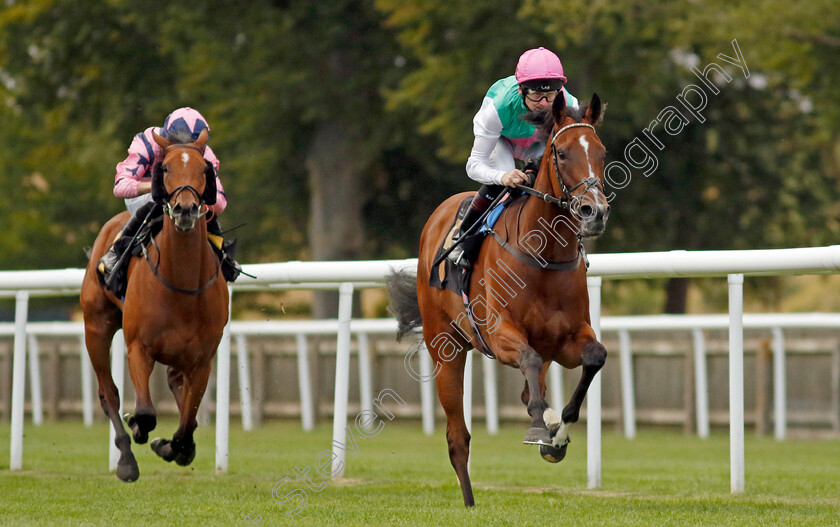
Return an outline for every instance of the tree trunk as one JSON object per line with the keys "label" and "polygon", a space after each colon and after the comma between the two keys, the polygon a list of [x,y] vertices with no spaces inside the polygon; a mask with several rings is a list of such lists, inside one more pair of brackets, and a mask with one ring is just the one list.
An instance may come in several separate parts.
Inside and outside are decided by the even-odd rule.
{"label": "tree trunk", "polygon": [[[364,230],[362,211],[364,201],[363,170],[365,163],[363,159],[363,146],[357,134],[343,122],[322,123],[315,134],[305,162],[309,176],[310,196],[310,215],[309,236],[311,253],[313,261],[348,260],[358,260],[363,256]],[[315,293],[312,311],[313,318],[333,318],[337,317],[338,293],[331,290]],[[354,312],[358,312],[358,295],[354,295]]]}
{"label": "tree trunk", "polygon": [[685,278],[670,278],[666,285],[666,299],[664,309],[664,313],[671,314],[684,314],[686,311],[686,305],[689,279]]}

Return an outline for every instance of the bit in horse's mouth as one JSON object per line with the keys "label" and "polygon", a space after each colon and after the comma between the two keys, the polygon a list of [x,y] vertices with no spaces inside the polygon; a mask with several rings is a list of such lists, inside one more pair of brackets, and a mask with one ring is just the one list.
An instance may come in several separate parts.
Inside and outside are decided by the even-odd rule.
{"label": "bit in horse's mouth", "polygon": [[183,216],[175,218],[174,225],[177,231],[184,233],[190,232],[195,226],[196,222],[196,218],[192,218],[188,216]]}

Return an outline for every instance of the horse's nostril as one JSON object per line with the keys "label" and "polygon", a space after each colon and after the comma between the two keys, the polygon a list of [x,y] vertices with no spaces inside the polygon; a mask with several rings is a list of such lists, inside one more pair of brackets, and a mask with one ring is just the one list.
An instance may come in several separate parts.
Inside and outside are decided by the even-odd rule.
{"label": "horse's nostril", "polygon": [[592,218],[594,214],[594,210],[592,206],[588,205],[584,205],[580,207],[580,213],[583,218],[586,219]]}

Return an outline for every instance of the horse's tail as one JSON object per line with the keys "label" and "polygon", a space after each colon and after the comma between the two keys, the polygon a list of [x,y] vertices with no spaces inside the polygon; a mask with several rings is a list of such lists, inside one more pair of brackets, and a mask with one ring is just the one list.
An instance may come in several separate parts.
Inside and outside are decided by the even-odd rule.
{"label": "horse's tail", "polygon": [[416,283],[416,273],[409,271],[392,269],[391,273],[386,278],[386,284],[391,302],[387,309],[390,315],[398,320],[397,341],[414,329],[422,324],[422,319],[417,298]]}

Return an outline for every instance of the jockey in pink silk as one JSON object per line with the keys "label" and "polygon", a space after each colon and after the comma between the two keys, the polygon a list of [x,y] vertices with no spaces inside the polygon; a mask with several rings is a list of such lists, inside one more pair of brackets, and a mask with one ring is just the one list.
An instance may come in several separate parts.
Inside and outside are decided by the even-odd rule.
{"label": "jockey in pink silk", "polygon": [[[155,165],[162,161],[162,148],[153,140],[152,131],[174,143],[187,143],[196,141],[203,130],[211,131],[207,121],[198,111],[188,107],[174,110],[165,120],[161,127],[150,127],[135,136],[128,149],[128,156],[116,166],[114,195],[125,200],[126,206],[132,216],[110,248],[100,261],[97,268],[103,279],[107,279],[113,272],[123,253],[129,249],[144,220],[153,220],[163,213],[162,205],[153,201],[151,191],[151,181]],[[224,189],[218,175],[219,161],[210,146],[205,146],[203,156],[215,175],[216,193],[214,203],[207,205],[213,214],[207,225],[209,239],[221,261],[223,275],[228,282],[234,281],[242,270],[233,257],[233,242],[224,242],[223,233],[218,221],[218,215],[225,210],[227,203]]]}

